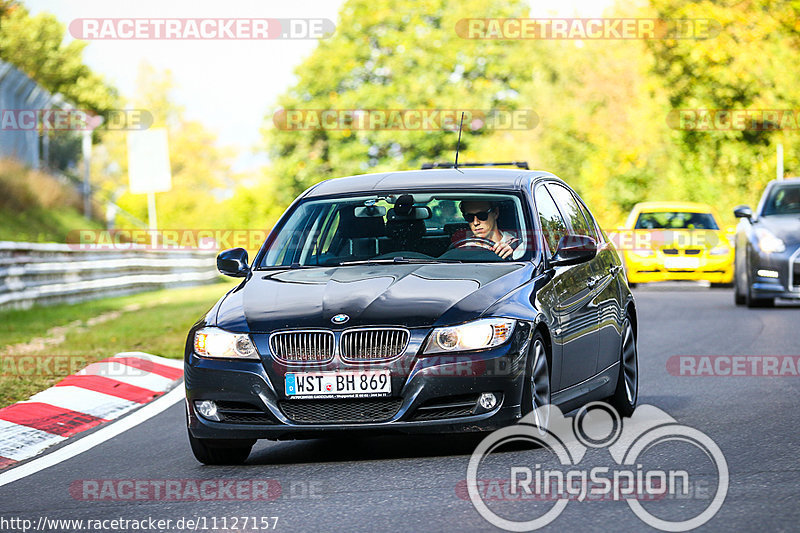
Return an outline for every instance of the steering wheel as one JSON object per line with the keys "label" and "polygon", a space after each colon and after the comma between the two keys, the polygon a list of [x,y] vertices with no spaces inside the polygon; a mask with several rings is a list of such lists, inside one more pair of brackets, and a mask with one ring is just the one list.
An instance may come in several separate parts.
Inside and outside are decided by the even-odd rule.
{"label": "steering wheel", "polygon": [[454,242],[449,245],[448,250],[456,248],[465,247],[476,247],[490,249],[495,246],[495,242],[489,239],[477,237],[469,237]]}

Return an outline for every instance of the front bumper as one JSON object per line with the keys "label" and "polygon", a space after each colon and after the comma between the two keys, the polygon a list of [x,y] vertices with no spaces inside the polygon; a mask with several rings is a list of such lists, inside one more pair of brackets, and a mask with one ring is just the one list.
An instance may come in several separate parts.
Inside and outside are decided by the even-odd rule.
{"label": "front bumper", "polygon": [[[392,393],[390,397],[373,399],[299,400],[287,398],[284,392],[284,373],[292,370],[275,361],[268,352],[267,343],[255,342],[261,353],[261,361],[231,361],[200,358],[188,349],[185,361],[185,380],[189,431],[196,438],[221,439],[285,439],[306,438],[341,433],[441,433],[494,430],[519,420],[525,360],[531,335],[530,325],[519,321],[511,340],[502,346],[485,351],[418,358],[419,347],[430,330],[412,330],[412,339],[405,354],[388,363],[360,365],[359,369],[391,369]],[[222,420],[216,421],[205,418],[197,412],[194,401],[211,400],[217,403]],[[366,417],[362,420],[342,422],[341,412],[381,412],[380,416]],[[493,409],[482,409],[476,399],[484,392],[494,393],[498,400]],[[352,366],[335,361],[323,370],[351,370]],[[306,414],[319,411],[320,418],[297,415],[298,408]]]}
{"label": "front bumper", "polygon": [[[800,299],[800,245],[795,245],[780,253],[773,253],[767,254],[762,252],[752,251],[750,259],[750,290],[753,295],[759,297],[773,297],[788,299]],[[769,272],[768,276],[762,275]]]}
{"label": "front bumper", "polygon": [[632,283],[644,283],[662,281],[707,281],[711,283],[728,284],[733,282],[734,271],[732,254],[726,254],[717,256],[704,253],[691,257],[696,259],[697,264],[680,268],[667,268],[666,263],[672,256],[665,255],[661,251],[657,251],[654,256],[646,257],[638,256],[631,252],[625,252],[625,262],[628,281]]}

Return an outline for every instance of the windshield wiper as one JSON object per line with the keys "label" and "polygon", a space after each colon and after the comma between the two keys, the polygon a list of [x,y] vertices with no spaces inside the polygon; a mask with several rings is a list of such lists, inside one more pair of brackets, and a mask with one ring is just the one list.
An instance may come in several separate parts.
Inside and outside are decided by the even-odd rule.
{"label": "windshield wiper", "polygon": [[432,258],[428,259],[424,258],[405,258],[401,256],[389,259],[376,259],[360,260],[340,262],[337,266],[343,266],[369,264],[425,264],[448,263],[460,263],[463,261],[448,259],[440,259]]}

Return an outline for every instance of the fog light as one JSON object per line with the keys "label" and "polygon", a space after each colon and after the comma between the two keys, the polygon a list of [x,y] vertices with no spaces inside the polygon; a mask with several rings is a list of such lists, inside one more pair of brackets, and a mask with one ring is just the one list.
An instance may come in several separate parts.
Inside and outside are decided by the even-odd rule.
{"label": "fog light", "polygon": [[778,272],[773,270],[760,269],[758,270],[757,271],[757,275],[763,277],[772,278],[776,278],[780,277]]}
{"label": "fog light", "polygon": [[218,413],[217,407],[214,401],[208,400],[201,401],[195,401],[194,404],[196,409],[200,415],[207,419],[215,421],[220,421]]}
{"label": "fog light", "polygon": [[494,408],[497,404],[497,399],[494,393],[482,393],[479,398],[478,404],[482,408],[488,411]]}

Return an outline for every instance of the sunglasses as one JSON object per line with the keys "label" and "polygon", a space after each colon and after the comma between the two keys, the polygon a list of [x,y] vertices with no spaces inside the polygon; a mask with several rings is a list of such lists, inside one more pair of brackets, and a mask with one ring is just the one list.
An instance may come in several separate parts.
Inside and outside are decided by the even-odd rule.
{"label": "sunglasses", "polygon": [[471,213],[463,213],[463,218],[470,224],[476,216],[479,221],[484,221],[488,220],[489,216],[493,209],[487,209],[489,210],[479,212]]}

